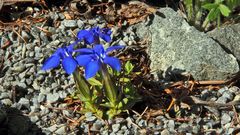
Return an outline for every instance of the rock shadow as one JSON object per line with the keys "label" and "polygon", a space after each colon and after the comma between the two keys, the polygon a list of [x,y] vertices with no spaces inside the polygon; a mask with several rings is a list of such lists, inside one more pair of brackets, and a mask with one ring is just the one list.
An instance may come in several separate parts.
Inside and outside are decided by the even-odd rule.
{"label": "rock shadow", "polygon": [[21,111],[15,108],[11,107],[7,107],[0,104],[0,133],[3,135],[45,135],[39,127],[34,123],[33,124],[29,118],[30,117],[25,116]]}

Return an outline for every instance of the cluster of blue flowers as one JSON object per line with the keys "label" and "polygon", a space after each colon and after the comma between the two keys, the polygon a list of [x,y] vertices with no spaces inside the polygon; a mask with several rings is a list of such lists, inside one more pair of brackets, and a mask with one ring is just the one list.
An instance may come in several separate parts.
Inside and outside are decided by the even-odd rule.
{"label": "cluster of blue flowers", "polygon": [[[100,38],[104,40],[106,42],[110,42],[111,40],[111,30],[107,28],[103,28],[95,27],[88,30],[82,30],[78,32],[76,42],[65,47],[59,48],[58,47],[57,51],[48,58],[43,65],[42,70],[46,70],[54,68],[60,65],[60,61],[61,63],[63,68],[66,72],[67,74],[71,74],[75,71],[78,66],[83,66],[85,69],[85,78],[88,79],[96,75],[96,74],[101,68],[103,64],[107,64],[108,65],[112,68],[118,71],[122,70],[121,69],[121,64],[118,58],[108,56],[108,53],[115,50],[123,48],[123,46],[118,45],[109,47],[105,50],[102,44],[100,44]],[[90,45],[89,47],[94,46],[91,48],[87,48],[75,49],[75,46],[83,40],[86,45]],[[73,55],[75,52],[77,55],[75,58]]]}

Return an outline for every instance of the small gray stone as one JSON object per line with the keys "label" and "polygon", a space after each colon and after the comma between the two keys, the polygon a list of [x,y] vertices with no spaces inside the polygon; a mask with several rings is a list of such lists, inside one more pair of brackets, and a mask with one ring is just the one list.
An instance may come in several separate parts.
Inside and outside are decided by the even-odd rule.
{"label": "small gray stone", "polygon": [[35,10],[33,11],[39,12],[40,10],[40,9],[36,7],[32,8]]}
{"label": "small gray stone", "polygon": [[175,124],[174,120],[169,120],[168,125],[168,126],[170,129],[174,129],[175,128]]}
{"label": "small gray stone", "polygon": [[[49,43],[49,41],[47,36],[42,30],[40,33],[40,38],[42,39],[42,43],[45,45]],[[36,51],[36,56],[38,54]]]}
{"label": "small gray stone", "polygon": [[61,127],[54,132],[58,135],[62,135],[66,134],[66,128],[67,127],[63,126]]}
{"label": "small gray stone", "polygon": [[29,34],[25,31],[23,30],[21,33],[22,38],[26,41],[28,41],[30,38]]}
{"label": "small gray stone", "polygon": [[6,92],[2,92],[0,95],[0,99],[9,98],[10,98],[10,94]]}
{"label": "small gray stone", "polygon": [[57,130],[58,125],[55,124],[47,128],[50,132],[53,132]]}
{"label": "small gray stone", "polygon": [[88,22],[91,26],[92,25],[97,24],[97,20],[95,19],[89,19]]}
{"label": "small gray stone", "polygon": [[68,94],[64,91],[60,91],[58,92],[60,97],[61,98],[65,98],[67,95]]}
{"label": "small gray stone", "polygon": [[57,93],[52,93],[54,94],[50,93],[48,94],[47,95],[47,102],[51,102],[50,103],[58,101],[59,97],[59,94]]}
{"label": "small gray stone", "polygon": [[22,72],[26,69],[25,65],[21,65],[17,66],[12,67],[12,69],[11,70],[15,72]]}
{"label": "small gray stone", "polygon": [[227,134],[230,134],[228,135],[233,134],[234,128],[230,128],[227,130]]}
{"label": "small gray stone", "polygon": [[220,89],[217,91],[221,94],[222,94],[229,88],[224,87]]}
{"label": "small gray stone", "polygon": [[221,124],[224,125],[230,122],[231,120],[231,118],[228,114],[224,113],[221,118]]}
{"label": "small gray stone", "polygon": [[36,116],[31,116],[30,118],[31,122],[35,123],[39,120],[38,116],[34,115]]}
{"label": "small gray stone", "polygon": [[8,99],[3,99],[1,100],[2,104],[6,105],[7,106],[11,106],[12,105],[12,101],[11,100],[7,98]]}
{"label": "small gray stone", "polygon": [[90,130],[93,131],[99,131],[102,127],[103,125],[100,123],[95,123],[97,122],[93,123],[93,124]]}
{"label": "small gray stone", "polygon": [[236,86],[233,86],[228,89],[230,92],[237,94],[236,95],[240,93],[240,89]]}
{"label": "small gray stone", "polygon": [[44,101],[45,97],[45,95],[41,93],[40,93],[38,97],[38,101],[39,103]]}
{"label": "small gray stone", "polygon": [[17,103],[21,104],[27,108],[31,107],[30,106],[30,101],[28,99],[24,98],[20,98],[19,102]]}
{"label": "small gray stone", "polygon": [[[161,135],[170,135],[170,133],[167,129],[163,129],[165,130],[161,131]],[[154,135],[160,134],[158,133],[160,132],[156,133],[154,132]]]}
{"label": "small gray stone", "polygon": [[218,103],[222,103],[223,104],[227,103],[227,98],[223,96],[221,96],[221,98],[220,96],[216,102]]}
{"label": "small gray stone", "polygon": [[34,58],[35,53],[33,52],[29,52],[29,55],[28,56],[32,58],[33,56]]}
{"label": "small gray stone", "polygon": [[49,113],[49,109],[41,105],[40,108],[41,109],[40,114],[43,115],[48,114]]}
{"label": "small gray stone", "polygon": [[228,90],[224,92],[222,96],[223,97],[231,101],[233,98],[233,94]]}
{"label": "small gray stone", "polygon": [[124,120],[124,118],[117,117],[116,119],[115,117],[115,123],[122,123]]}
{"label": "small gray stone", "polygon": [[138,125],[141,127],[145,127],[147,125],[147,121],[142,119],[138,122]]}
{"label": "small gray stone", "polygon": [[122,40],[120,40],[118,44],[121,45],[126,46],[127,45],[126,42],[125,42]]}
{"label": "small gray stone", "polygon": [[132,118],[131,117],[127,117],[126,119],[127,123],[127,127],[130,128],[132,127]]}
{"label": "small gray stone", "polygon": [[64,20],[63,22],[64,26],[72,28],[75,27],[77,27],[77,23],[76,20]]}
{"label": "small gray stone", "polygon": [[61,20],[64,20],[65,18],[64,14],[62,13],[60,13],[58,14]]}
{"label": "small gray stone", "polygon": [[91,122],[95,121],[97,118],[94,116],[89,116],[91,117],[86,117],[86,121]]}
{"label": "small gray stone", "polygon": [[80,20],[77,21],[78,28],[82,29],[84,26],[84,22]]}
{"label": "small gray stone", "polygon": [[93,115],[92,112],[86,112],[85,115],[86,119],[88,117],[91,117]]}
{"label": "small gray stone", "polygon": [[195,134],[199,133],[200,127],[198,124],[197,126],[193,126],[193,128],[192,132]]}
{"label": "small gray stone", "polygon": [[155,127],[155,124],[154,123],[150,123],[149,122],[148,127],[153,128]]}
{"label": "small gray stone", "polygon": [[224,128],[225,129],[229,129],[231,126],[231,122],[228,123],[223,126]]}
{"label": "small gray stone", "polygon": [[68,110],[64,110],[62,111],[64,115],[70,117],[68,116],[72,116],[71,115]]}
{"label": "small gray stone", "polygon": [[116,133],[118,130],[119,132],[120,126],[120,124],[113,124],[112,127],[113,132]]}

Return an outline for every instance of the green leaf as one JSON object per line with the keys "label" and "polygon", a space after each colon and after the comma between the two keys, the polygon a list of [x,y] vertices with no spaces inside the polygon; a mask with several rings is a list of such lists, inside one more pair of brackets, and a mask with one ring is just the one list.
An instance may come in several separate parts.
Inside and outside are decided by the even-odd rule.
{"label": "green leaf", "polygon": [[139,75],[143,72],[133,72],[137,75]]}
{"label": "green leaf", "polygon": [[102,83],[96,79],[95,78],[91,78],[87,81],[93,86],[102,86]]}
{"label": "green leaf", "polygon": [[220,10],[217,8],[218,9],[214,9],[210,10],[209,14],[207,15],[207,19],[210,21],[212,21],[216,19],[220,14]]}
{"label": "green leaf", "polygon": [[130,79],[128,78],[120,78],[119,81],[122,82],[126,82],[124,83],[129,82],[130,82]]}
{"label": "green leaf", "polygon": [[202,6],[202,7],[210,11],[210,10],[214,9],[218,7],[218,4],[213,3],[209,3]]}
{"label": "green leaf", "polygon": [[219,5],[220,12],[221,10],[222,15],[227,16],[225,17],[229,16],[230,12],[231,12],[229,8],[226,6],[222,4]]}
{"label": "green leaf", "polygon": [[127,75],[131,73],[134,67],[133,64],[132,65],[130,61],[127,61],[126,65],[125,63],[125,67],[126,75]]}

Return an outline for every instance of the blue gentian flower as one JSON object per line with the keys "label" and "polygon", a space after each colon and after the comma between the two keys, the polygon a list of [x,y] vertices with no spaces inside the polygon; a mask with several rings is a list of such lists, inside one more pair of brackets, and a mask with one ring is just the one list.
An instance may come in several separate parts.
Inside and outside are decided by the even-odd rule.
{"label": "blue gentian flower", "polygon": [[86,48],[76,50],[77,52],[81,52],[80,53],[76,58],[77,61],[80,66],[84,66],[85,68],[85,78],[88,79],[94,76],[101,68],[102,64],[106,64],[110,66],[112,68],[118,71],[122,70],[121,69],[121,65],[120,62],[118,58],[108,56],[108,53],[114,50],[120,49],[124,47],[122,46],[113,46],[106,49],[106,51],[104,50],[103,45],[99,44],[96,44],[92,49]]}
{"label": "blue gentian flower", "polygon": [[111,40],[111,36],[110,36],[112,32],[111,31],[109,28],[105,28],[93,27],[95,28],[91,28],[90,30],[83,30],[79,31],[77,35],[78,41],[80,41],[84,40],[87,44],[98,43],[99,43],[99,38],[101,38],[106,42],[110,42]]}
{"label": "blue gentian flower", "polygon": [[61,61],[63,68],[66,72],[68,74],[72,74],[75,70],[77,66],[77,62],[73,57],[72,55],[74,47],[74,44],[72,44],[66,47],[56,49],[58,50],[46,60],[43,65],[42,70],[46,70],[54,68],[58,66],[59,66],[60,62]]}

